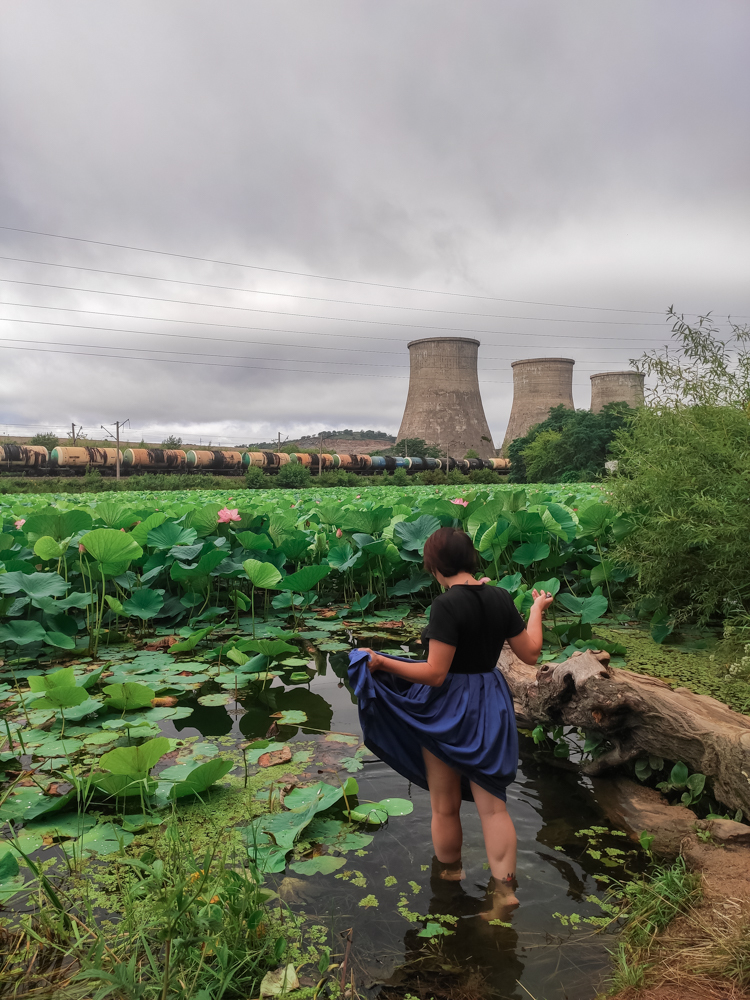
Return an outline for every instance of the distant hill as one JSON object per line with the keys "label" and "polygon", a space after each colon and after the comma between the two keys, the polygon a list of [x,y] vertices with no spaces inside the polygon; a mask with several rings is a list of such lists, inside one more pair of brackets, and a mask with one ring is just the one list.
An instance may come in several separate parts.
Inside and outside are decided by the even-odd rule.
{"label": "distant hill", "polygon": [[[357,453],[368,454],[373,451],[388,449],[396,442],[395,436],[381,431],[370,430],[354,431],[350,429],[346,430],[325,432],[323,442],[323,450],[327,453]],[[289,441],[282,441],[282,447],[286,450],[293,444],[300,452],[320,450],[320,439],[317,434]],[[269,450],[274,451],[278,449],[278,441],[251,444],[247,446],[249,450]]]}

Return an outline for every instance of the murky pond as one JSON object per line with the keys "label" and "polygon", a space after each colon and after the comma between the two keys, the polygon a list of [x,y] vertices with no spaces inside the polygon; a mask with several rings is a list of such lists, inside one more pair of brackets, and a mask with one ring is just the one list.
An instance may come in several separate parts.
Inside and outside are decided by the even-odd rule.
{"label": "murky pond", "polygon": [[[517,828],[519,841],[518,871],[520,907],[510,918],[510,926],[494,924],[486,889],[489,878],[478,817],[472,804],[463,804],[465,880],[454,883],[432,878],[429,795],[369,755],[356,775],[360,801],[399,797],[413,801],[414,813],[368,831],[375,835],[367,850],[347,855],[346,868],[335,874],[296,877],[292,871],[268,878],[288,904],[326,927],[341,953],[350,939],[347,982],[353,973],[357,991],[366,996],[482,997],[545,1000],[586,1000],[596,995],[608,965],[612,937],[583,922],[586,917],[602,917],[593,897],[604,898],[602,875],[622,877],[622,870],[587,854],[588,839],[575,833],[603,821],[587,779],[538,759],[532,740],[522,737],[520,767],[516,783],[509,789],[508,804]],[[305,774],[312,780],[335,781],[330,775],[340,761],[341,745],[325,741],[325,731],[359,735],[357,708],[345,683],[344,653],[334,657],[334,665],[318,653],[317,672],[308,685],[288,686],[278,680],[264,690],[261,699],[239,700],[224,707],[198,707],[189,719],[161,724],[165,736],[235,737],[239,743],[265,735],[272,711],[301,710],[307,715],[306,727],[281,726],[276,739],[297,742],[321,741]],[[406,920],[403,911],[454,916],[453,932],[431,940],[417,935],[421,925]],[[604,835],[598,847],[623,848],[623,841]],[[574,927],[562,925],[559,914],[581,919]]]}

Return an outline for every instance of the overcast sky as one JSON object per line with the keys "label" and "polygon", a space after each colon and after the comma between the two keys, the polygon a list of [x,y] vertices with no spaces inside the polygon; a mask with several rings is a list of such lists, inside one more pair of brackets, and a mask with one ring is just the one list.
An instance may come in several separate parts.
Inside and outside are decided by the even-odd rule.
{"label": "overcast sky", "polygon": [[496,445],[502,441],[512,398],[511,361],[529,356],[573,357],[575,405],[588,407],[592,372],[627,368],[629,359],[669,339],[664,310],[750,317],[750,129],[750,6],[733,0],[578,0],[226,2],[3,0],[0,14],[0,225],[79,240],[0,230],[0,431],[82,423],[94,438],[100,424],[130,417],[135,438],[159,439],[167,433],[236,443],[342,427],[398,429],[408,387],[408,340],[463,331],[479,340],[483,402]]}

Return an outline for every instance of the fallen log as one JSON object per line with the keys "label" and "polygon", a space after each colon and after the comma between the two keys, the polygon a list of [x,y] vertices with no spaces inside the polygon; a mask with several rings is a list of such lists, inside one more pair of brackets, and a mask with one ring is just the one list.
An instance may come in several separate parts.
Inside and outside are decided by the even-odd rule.
{"label": "fallen log", "polygon": [[583,764],[584,773],[598,776],[624,763],[651,755],[685,763],[691,770],[705,774],[710,781],[716,799],[732,809],[740,809],[750,817],[750,719],[712,698],[695,694],[684,687],[671,688],[665,681],[610,666],[608,652],[581,651],[562,663],[548,663],[539,668],[525,664],[508,648],[503,649],[498,664],[513,694],[517,720],[522,727],[572,725],[592,734],[601,734],[611,745],[602,755]]}

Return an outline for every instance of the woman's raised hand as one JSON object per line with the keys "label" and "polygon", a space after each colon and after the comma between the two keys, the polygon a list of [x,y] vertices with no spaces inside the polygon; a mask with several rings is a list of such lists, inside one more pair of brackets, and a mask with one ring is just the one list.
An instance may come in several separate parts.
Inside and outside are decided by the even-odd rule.
{"label": "woman's raised hand", "polygon": [[380,657],[378,653],[369,647],[359,647],[360,650],[369,654],[368,668],[371,672],[380,669]]}
{"label": "woman's raised hand", "polygon": [[539,591],[533,588],[532,595],[534,606],[538,607],[540,611],[544,611],[554,600],[554,596],[551,592],[547,592],[543,590]]}

